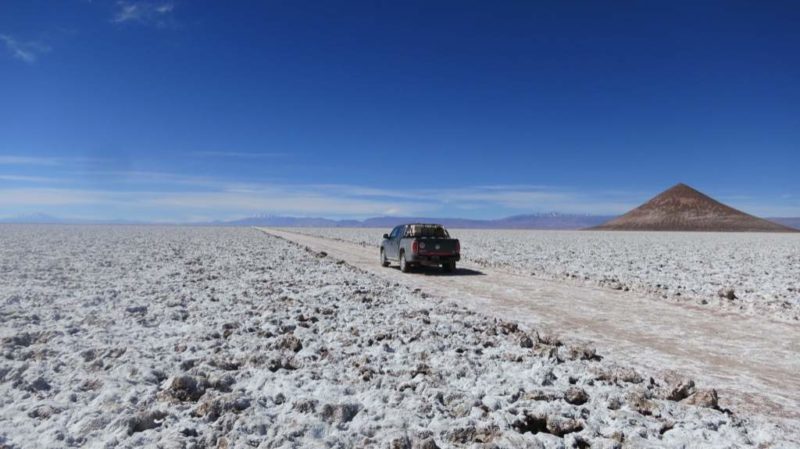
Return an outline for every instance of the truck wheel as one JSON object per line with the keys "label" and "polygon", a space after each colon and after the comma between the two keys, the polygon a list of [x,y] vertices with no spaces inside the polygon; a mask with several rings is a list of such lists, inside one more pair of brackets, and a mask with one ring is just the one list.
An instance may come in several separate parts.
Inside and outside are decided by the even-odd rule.
{"label": "truck wheel", "polygon": [[410,264],[407,263],[404,252],[401,252],[399,257],[400,265],[400,269],[403,273],[407,273],[410,272]]}
{"label": "truck wheel", "polygon": [[380,260],[381,266],[386,267],[388,267],[390,264],[386,257],[385,252],[383,248],[381,248],[380,253]]}
{"label": "truck wheel", "polygon": [[456,263],[454,262],[448,262],[443,264],[442,265],[442,270],[447,273],[451,273],[455,272],[456,268]]}

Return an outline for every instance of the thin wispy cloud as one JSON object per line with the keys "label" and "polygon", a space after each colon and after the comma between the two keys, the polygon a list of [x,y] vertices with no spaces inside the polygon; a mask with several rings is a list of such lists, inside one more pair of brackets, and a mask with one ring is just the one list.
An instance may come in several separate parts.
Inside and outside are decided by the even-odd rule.
{"label": "thin wispy cloud", "polygon": [[297,191],[280,187],[275,187],[264,192],[252,193],[222,192],[178,192],[162,195],[147,201],[149,205],[195,211],[215,211],[219,213],[251,215],[266,212],[290,215],[348,217],[363,217],[377,215],[418,214],[435,210],[429,205],[399,201],[383,201],[358,198],[337,197],[320,192]]}
{"label": "thin wispy cloud", "polygon": [[[258,193],[241,193],[218,191],[209,192],[191,191],[187,192],[123,191],[92,190],[88,189],[22,188],[0,189],[0,204],[10,211],[23,213],[42,210],[56,214],[63,210],[80,213],[86,209],[99,208],[104,211],[116,211],[127,214],[124,218],[152,217],[164,220],[186,221],[188,217],[203,214],[216,217],[252,215],[265,212],[294,215],[319,215],[337,217],[382,215],[391,213],[416,214],[429,210],[426,206],[397,201],[387,202],[366,199],[344,198],[319,193],[300,191],[277,186]],[[95,217],[100,218],[121,218],[117,217]]]}
{"label": "thin wispy cloud", "polygon": [[0,201],[5,207],[22,206],[47,207],[58,206],[93,205],[103,205],[113,198],[113,195],[107,192],[93,191],[86,191],[70,189],[54,188],[12,188],[12,189],[0,189]]}
{"label": "thin wispy cloud", "polygon": [[51,51],[50,47],[39,42],[33,41],[21,41],[9,35],[4,34],[0,34],[0,40],[4,45],[7,51],[15,58],[30,64],[36,62],[40,55]]}
{"label": "thin wispy cloud", "polygon": [[[645,194],[614,191],[585,191],[563,187],[532,185],[492,185],[439,188],[418,188],[392,189],[360,185],[249,181],[218,177],[146,170],[96,170],[76,169],[70,160],[52,158],[0,155],[0,165],[19,166],[19,171],[0,174],[0,200],[5,212],[21,213],[44,212],[54,215],[70,215],[115,214],[93,217],[100,219],[142,219],[168,221],[189,221],[191,217],[204,216],[219,219],[267,214],[340,218],[363,218],[383,215],[406,216],[461,216],[491,218],[520,214],[553,212],[602,215],[623,213],[647,199]],[[800,205],[791,203],[781,206],[765,200],[756,202],[740,200],[731,202],[733,206],[763,216],[800,216]]]}
{"label": "thin wispy cloud", "polygon": [[186,185],[203,186],[211,188],[218,187],[223,187],[228,184],[222,181],[207,177],[155,171],[133,170],[79,170],[70,172],[68,174],[84,179],[102,180],[104,183],[115,184],[139,184],[147,186],[160,185]]}
{"label": "thin wispy cloud", "polygon": [[0,181],[20,182],[35,183],[43,184],[50,183],[60,182],[60,180],[52,178],[39,176],[15,175],[8,175],[0,174]]}
{"label": "thin wispy cloud", "polygon": [[[113,204],[122,209],[124,203],[148,208],[154,215],[159,211],[169,220],[199,214],[228,216],[267,213],[271,214],[362,218],[372,215],[414,215],[418,214],[449,215],[463,211],[486,216],[540,212],[590,213],[601,214],[623,212],[639,202],[639,198],[594,192],[587,195],[561,188],[533,185],[496,185],[449,188],[417,188],[391,189],[360,185],[250,181],[170,172],[138,170],[79,170],[57,166],[55,170],[64,178],[61,185],[68,185],[63,198],[72,198],[80,204],[87,204],[86,198],[95,198],[103,208]],[[53,158],[38,158],[18,156],[0,156],[0,163],[58,165],[63,161]],[[29,198],[32,204],[39,204],[51,197],[62,198],[53,194],[52,183],[45,192],[34,189],[14,192],[15,198]],[[207,157],[239,157],[244,159],[270,157],[276,153],[197,152]],[[9,183],[16,180],[18,189],[30,182],[31,173],[7,173]]]}
{"label": "thin wispy cloud", "polygon": [[10,155],[0,155],[0,165],[43,165],[47,166],[60,165],[61,159],[53,157],[34,157]]}
{"label": "thin wispy cloud", "polygon": [[116,10],[112,18],[112,22],[120,24],[129,23],[136,23],[161,27],[165,27],[175,22],[171,15],[175,7],[173,2],[163,2],[125,1],[118,1]]}
{"label": "thin wispy cloud", "polygon": [[286,153],[274,152],[236,152],[214,151],[200,151],[192,153],[196,156],[212,158],[250,159],[258,159],[282,157],[287,155]]}
{"label": "thin wispy cloud", "polygon": [[544,186],[524,185],[468,186],[456,188],[426,189],[422,188],[412,189],[383,189],[361,186],[324,184],[312,186],[313,188],[343,196],[373,198],[391,198],[422,203],[437,203],[442,209],[449,207],[465,210],[493,209],[502,208],[509,212],[550,212],[554,211],[566,213],[613,214],[621,213],[640,203],[644,198],[633,194],[614,192],[595,192],[588,194],[568,189]]}
{"label": "thin wispy cloud", "polygon": [[[43,183],[35,187],[22,184],[0,190],[0,203],[17,212],[43,211],[58,215],[60,210],[66,210],[72,215],[91,209],[106,211],[119,211],[120,216],[95,218],[138,218],[144,216],[163,220],[186,221],[188,217],[201,215],[219,218],[264,214],[331,217],[336,218],[362,218],[385,215],[406,216],[436,216],[451,215],[458,211],[470,211],[492,216],[499,210],[509,214],[554,211],[577,213],[606,213],[610,207],[614,212],[622,211],[632,204],[603,201],[564,191],[547,193],[529,190],[524,186],[511,186],[506,190],[490,187],[471,187],[444,189],[410,189],[399,191],[364,186],[243,182],[158,172],[126,171],[83,172],[72,180],[63,179],[61,184],[70,187],[56,188]],[[27,182],[34,180],[22,175],[9,175],[9,181]],[[85,180],[102,177],[102,189],[95,188]]]}
{"label": "thin wispy cloud", "polygon": [[9,154],[0,154],[0,166],[4,165],[9,166],[72,166],[99,163],[104,161],[103,159],[92,157],[81,157],[77,156],[71,157],[32,156]]}

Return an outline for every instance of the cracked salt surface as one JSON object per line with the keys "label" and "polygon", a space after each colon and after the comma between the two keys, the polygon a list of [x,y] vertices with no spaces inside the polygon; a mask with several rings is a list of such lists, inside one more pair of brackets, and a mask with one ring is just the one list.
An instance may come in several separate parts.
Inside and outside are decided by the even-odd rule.
{"label": "cracked salt surface", "polygon": [[0,309],[2,352],[0,367],[0,443],[6,447],[427,447],[694,447],[787,446],[778,428],[717,409],[715,392],[677,374],[658,379],[604,359],[591,347],[564,345],[553,338],[386,281],[254,229],[0,225]]}
{"label": "cracked salt surface", "polygon": [[[766,316],[783,321],[796,322],[800,319],[800,234],[764,233],[611,232],[589,231],[477,230],[451,229],[451,234],[461,240],[463,258],[476,264],[540,278],[642,293],[655,298],[691,303],[747,314]],[[310,228],[292,228],[291,231],[378,247],[384,229]]]}

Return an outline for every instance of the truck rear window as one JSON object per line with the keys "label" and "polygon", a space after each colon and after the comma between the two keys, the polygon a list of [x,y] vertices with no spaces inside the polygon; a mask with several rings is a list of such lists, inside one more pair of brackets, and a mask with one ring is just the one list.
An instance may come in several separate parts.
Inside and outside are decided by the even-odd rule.
{"label": "truck rear window", "polygon": [[449,234],[442,226],[434,225],[411,225],[407,228],[405,236],[408,237],[419,237],[442,238],[449,238]]}

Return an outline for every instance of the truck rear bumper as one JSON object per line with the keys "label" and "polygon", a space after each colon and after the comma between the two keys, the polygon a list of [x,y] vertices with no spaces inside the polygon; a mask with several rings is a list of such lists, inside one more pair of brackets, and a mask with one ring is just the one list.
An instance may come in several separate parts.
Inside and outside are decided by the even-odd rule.
{"label": "truck rear bumper", "polygon": [[416,254],[412,259],[408,261],[415,264],[424,265],[439,265],[444,263],[455,262],[460,260],[460,255],[458,254],[437,255],[433,254]]}

